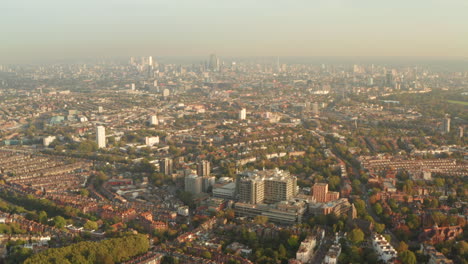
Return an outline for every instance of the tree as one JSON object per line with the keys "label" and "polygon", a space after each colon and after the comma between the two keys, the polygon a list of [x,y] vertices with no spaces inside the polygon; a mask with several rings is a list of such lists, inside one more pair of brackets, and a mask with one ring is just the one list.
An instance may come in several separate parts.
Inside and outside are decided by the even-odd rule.
{"label": "tree", "polygon": [[401,252],[399,256],[400,260],[405,264],[416,264],[417,262],[415,254],[411,251],[410,250],[406,250],[406,251]]}
{"label": "tree", "polygon": [[38,221],[43,224],[47,224],[48,218],[47,213],[44,211],[40,211],[38,217]]}
{"label": "tree", "polygon": [[373,207],[374,207],[374,210],[377,215],[381,215],[383,213],[383,209],[381,205],[379,204],[381,203],[375,203]]}
{"label": "tree", "polygon": [[414,214],[409,214],[406,220],[407,224],[410,229],[414,230],[420,227],[420,223],[421,225],[420,220],[418,216]]}
{"label": "tree", "polygon": [[204,251],[201,256],[206,259],[211,259],[212,257],[211,253],[208,251]]}
{"label": "tree", "polygon": [[296,235],[292,235],[287,241],[287,244],[290,249],[294,249],[299,245],[298,238]]}
{"label": "tree", "polygon": [[89,196],[89,191],[86,189],[81,189],[80,191],[80,195],[87,197]]}
{"label": "tree", "polygon": [[408,250],[408,245],[403,241],[401,241],[398,246],[397,249],[398,252],[403,252],[407,250]]}
{"label": "tree", "polygon": [[287,257],[287,251],[283,244],[280,244],[278,251],[278,257],[281,259],[286,259]]}
{"label": "tree", "polygon": [[54,221],[54,226],[58,228],[62,228],[65,227],[66,223],[66,220],[61,216],[56,216],[55,218],[54,216],[53,223]]}
{"label": "tree", "polygon": [[362,230],[358,228],[356,228],[347,234],[349,240],[355,244],[357,244],[363,241],[364,239],[364,234]]}
{"label": "tree", "polygon": [[254,218],[254,223],[263,225],[267,223],[268,222],[268,218],[267,216],[259,215]]}
{"label": "tree", "polygon": [[385,229],[385,224],[376,223],[374,226],[374,230],[378,233],[382,233]]}
{"label": "tree", "polygon": [[83,225],[84,229],[91,230],[97,230],[98,228],[98,224],[96,222],[88,220],[84,225],[84,227]]}

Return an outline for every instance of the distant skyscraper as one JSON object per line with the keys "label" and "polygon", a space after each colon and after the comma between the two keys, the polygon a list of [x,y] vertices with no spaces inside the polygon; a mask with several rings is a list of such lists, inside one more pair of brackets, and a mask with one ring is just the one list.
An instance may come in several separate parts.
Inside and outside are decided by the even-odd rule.
{"label": "distant skyscraper", "polygon": [[315,101],[312,105],[312,109],[313,113],[315,116],[319,116],[319,104],[316,102]]}
{"label": "distant skyscraper", "polygon": [[464,137],[464,130],[463,126],[459,126],[459,137],[462,138]]}
{"label": "distant skyscraper", "polygon": [[245,120],[246,118],[246,109],[244,108],[240,110],[239,113],[239,120]]}
{"label": "distant skyscraper", "polygon": [[133,92],[136,88],[135,87],[135,83],[132,83],[131,85],[131,89]]}
{"label": "distant skyscraper", "polygon": [[209,176],[210,174],[210,162],[206,160],[203,160],[197,164],[197,174],[200,176]]}
{"label": "distant skyscraper", "polygon": [[394,77],[392,73],[393,72],[387,72],[386,75],[386,86],[391,87],[393,87],[393,77]]}
{"label": "distant skyscraper", "polygon": [[171,175],[173,171],[173,160],[170,158],[165,158],[161,160],[159,166],[160,164],[160,172],[164,173],[166,175]]}
{"label": "distant skyscraper", "polygon": [[443,132],[445,133],[449,133],[450,131],[450,124],[451,120],[447,115],[444,119],[443,124]]}
{"label": "distant skyscraper", "polygon": [[96,129],[96,141],[99,149],[100,148],[105,148],[106,146],[106,140],[105,127],[103,126],[97,126]]}
{"label": "distant skyscraper", "polygon": [[164,98],[169,97],[170,93],[170,90],[166,88],[163,90],[163,97],[166,97]]}
{"label": "distant skyscraper", "polygon": [[159,125],[159,121],[157,116],[155,115],[154,115],[150,117],[149,124],[152,125]]}
{"label": "distant skyscraper", "polygon": [[103,113],[103,108],[104,107],[100,106],[98,108],[98,113]]}
{"label": "distant skyscraper", "polygon": [[152,56],[149,56],[148,60],[148,64],[149,66],[153,66],[153,60]]}
{"label": "distant skyscraper", "polygon": [[216,55],[217,54],[211,54],[210,57],[209,61],[209,65],[208,65],[210,70],[214,71],[218,71],[219,69],[219,60]]}
{"label": "distant skyscraper", "polygon": [[276,71],[279,72],[281,71],[280,62],[279,56],[277,57],[276,66]]}

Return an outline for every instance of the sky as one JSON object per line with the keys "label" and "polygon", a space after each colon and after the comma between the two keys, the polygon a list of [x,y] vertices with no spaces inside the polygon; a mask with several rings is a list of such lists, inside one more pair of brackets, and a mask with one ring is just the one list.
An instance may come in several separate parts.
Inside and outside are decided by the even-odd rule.
{"label": "sky", "polygon": [[304,56],[421,57],[468,58],[468,0],[2,0],[0,6],[0,63],[30,62],[44,60],[80,58],[140,56],[146,55],[159,56],[207,56],[213,52],[221,56]]}

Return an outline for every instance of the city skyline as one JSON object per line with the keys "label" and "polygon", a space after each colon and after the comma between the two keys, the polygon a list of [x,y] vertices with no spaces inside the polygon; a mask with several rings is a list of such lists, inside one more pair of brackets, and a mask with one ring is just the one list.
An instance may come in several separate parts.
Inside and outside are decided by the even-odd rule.
{"label": "city skyline", "polygon": [[64,59],[126,56],[152,54],[159,56],[203,56],[214,53],[220,56],[293,56],[423,57],[468,58],[468,20],[465,15],[468,10],[468,3],[459,0],[441,1],[394,1],[386,3],[376,3],[366,0],[352,1],[297,1],[293,2],[279,1],[271,2],[263,1],[238,1],[230,3],[207,0],[194,2],[188,1],[136,1],[131,3],[124,1],[83,1],[71,3],[51,0],[38,2],[25,0],[5,3],[5,12],[0,19],[0,28],[4,34],[4,39],[0,45],[0,61],[7,63],[20,63]]}

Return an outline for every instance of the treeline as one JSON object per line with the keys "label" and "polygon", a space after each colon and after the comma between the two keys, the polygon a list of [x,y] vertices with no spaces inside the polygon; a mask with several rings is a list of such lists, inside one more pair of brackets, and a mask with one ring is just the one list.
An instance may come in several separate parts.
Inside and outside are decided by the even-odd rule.
{"label": "treeline", "polygon": [[20,205],[26,209],[31,211],[38,210],[46,211],[49,216],[54,216],[65,215],[70,217],[75,216],[81,213],[78,209],[70,207],[61,207],[56,204],[52,201],[47,199],[39,199],[31,195],[24,195],[9,191],[2,191],[0,194],[0,198],[4,199],[4,200],[16,205]]}
{"label": "treeline", "polygon": [[133,257],[147,252],[149,248],[149,241],[147,237],[143,235],[132,235],[124,237],[110,239],[97,242],[81,242],[66,247],[49,249],[26,259],[25,264],[47,264],[51,263],[64,264],[80,263],[81,264],[93,264],[91,263],[108,264],[117,263],[129,260]]}

